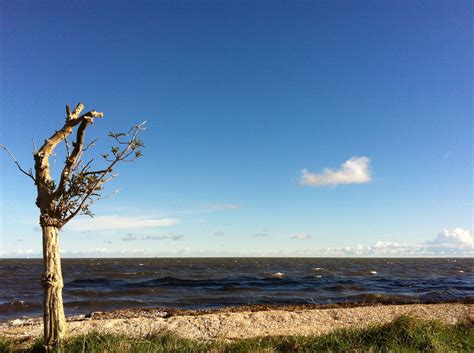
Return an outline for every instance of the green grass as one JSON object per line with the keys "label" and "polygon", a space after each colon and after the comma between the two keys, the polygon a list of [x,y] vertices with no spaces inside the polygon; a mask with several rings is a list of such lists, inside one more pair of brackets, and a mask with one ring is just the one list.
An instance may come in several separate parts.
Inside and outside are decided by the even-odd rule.
{"label": "green grass", "polygon": [[[364,329],[342,329],[323,336],[301,337],[266,337],[241,340],[229,343],[216,341],[210,342],[201,342],[193,340],[179,338],[169,333],[156,334],[144,338],[138,339],[120,335],[108,335],[93,333],[68,339],[63,346],[62,352],[92,352],[96,353],[117,352],[134,352],[138,353],[153,352],[302,352],[441,352],[474,352],[474,328],[472,323],[464,323],[451,326],[435,321],[425,321],[409,317],[403,316],[389,324],[374,326]],[[0,352],[43,352],[42,342],[38,340],[25,349],[16,348],[22,343],[0,338]]]}

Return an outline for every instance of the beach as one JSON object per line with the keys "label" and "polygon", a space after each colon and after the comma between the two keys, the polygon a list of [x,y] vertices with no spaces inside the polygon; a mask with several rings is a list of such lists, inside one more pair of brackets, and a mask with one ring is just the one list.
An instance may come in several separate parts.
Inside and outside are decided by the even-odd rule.
{"label": "beach", "polygon": [[[315,341],[332,342],[332,348],[322,345],[317,350],[340,349],[341,338],[350,348],[359,336],[359,349],[369,349],[368,342],[376,349],[387,346],[384,340],[391,340],[395,349],[411,349],[420,346],[415,341],[405,346],[397,340],[406,336],[419,337],[421,344],[426,346],[426,336],[435,344],[441,334],[446,342],[438,351],[466,348],[472,331],[473,313],[473,259],[440,259],[256,258],[161,258],[138,259],[64,259],[63,264],[65,279],[64,296],[68,330],[66,343],[71,351],[82,351],[84,342],[88,341],[92,352],[101,352],[110,345],[122,352],[125,347],[144,346],[136,352],[149,351],[150,343],[160,351],[174,351],[175,345],[181,345],[184,351],[228,351],[227,345],[254,346],[257,351],[262,337],[269,340],[268,351],[286,351],[281,342],[314,347]],[[43,336],[42,315],[42,293],[39,280],[41,273],[41,259],[2,259],[0,265],[4,275],[0,281],[0,349],[7,351],[30,348]],[[327,335],[341,335],[341,330],[347,331],[336,339]],[[447,327],[437,327],[435,321]],[[364,339],[372,332],[370,341]]]}
{"label": "beach", "polygon": [[[440,320],[443,324],[453,325],[464,322],[474,322],[474,304],[445,303],[439,304],[373,305],[346,307],[331,307],[309,308],[302,306],[278,307],[256,307],[230,308],[214,310],[180,310],[150,309],[122,310],[107,312],[96,312],[86,315],[68,317],[68,337],[80,336],[92,332],[104,334],[121,334],[140,338],[157,333],[170,332],[182,338],[204,341],[215,340],[229,341],[264,336],[306,336],[323,335],[342,328],[364,328],[379,324],[386,324],[401,316],[409,316],[426,320]],[[20,339],[25,342],[31,341],[42,335],[42,322],[40,317],[9,320],[0,324],[0,330],[5,338]]]}

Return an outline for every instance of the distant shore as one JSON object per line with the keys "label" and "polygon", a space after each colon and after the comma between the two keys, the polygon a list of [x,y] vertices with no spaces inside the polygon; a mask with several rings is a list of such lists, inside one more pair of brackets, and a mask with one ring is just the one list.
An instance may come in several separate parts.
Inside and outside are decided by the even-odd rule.
{"label": "distant shore", "polygon": [[[188,310],[142,309],[120,310],[108,312],[96,312],[86,316],[82,315],[68,318],[69,336],[78,336],[92,332],[116,334],[137,337],[144,337],[150,334],[164,332],[171,332],[179,337],[205,341],[212,340],[234,340],[265,336],[306,336],[326,334],[340,328],[363,328],[373,325],[388,323],[401,316],[407,315],[426,320],[439,320],[446,324],[452,325],[462,322],[474,322],[474,304],[458,303],[441,303],[437,304],[374,305],[336,307],[332,306],[320,307],[297,306],[275,307],[256,306],[213,310]],[[26,318],[7,321],[0,324],[3,337],[31,341],[42,335],[42,327],[41,318]]]}

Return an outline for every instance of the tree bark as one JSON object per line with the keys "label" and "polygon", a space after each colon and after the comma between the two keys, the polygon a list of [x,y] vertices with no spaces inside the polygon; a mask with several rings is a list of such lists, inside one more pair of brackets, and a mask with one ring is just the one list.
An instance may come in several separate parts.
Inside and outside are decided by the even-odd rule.
{"label": "tree bark", "polygon": [[[104,115],[93,110],[80,116],[85,105],[79,103],[72,113],[68,105],[66,109],[67,114],[64,126],[45,141],[39,150],[34,152],[35,166],[35,182],[38,194],[36,204],[40,210],[40,224],[42,228],[43,240],[43,257],[44,269],[42,284],[44,289],[43,310],[44,336],[44,344],[47,351],[59,346],[66,333],[66,323],[62,295],[63,283],[58,238],[60,229],[67,221],[62,209],[65,205],[61,203],[61,198],[64,194],[73,167],[83,150],[85,129],[95,118],[99,118]],[[55,192],[55,185],[50,173],[49,158],[59,143],[69,136],[79,123],[73,154],[69,155],[69,150],[65,166],[61,174],[60,184]]]}
{"label": "tree bark", "polygon": [[[70,107],[66,105],[66,121],[62,128],[54,132],[43,144],[40,149],[34,152],[35,168],[35,175],[30,171],[25,171],[10,152],[1,144],[0,148],[8,152],[20,170],[34,181],[37,188],[37,195],[36,204],[40,211],[40,222],[43,238],[43,257],[44,269],[42,281],[44,292],[43,306],[44,344],[47,351],[54,347],[59,347],[66,334],[66,323],[62,296],[63,282],[59,246],[59,231],[65,224],[78,214],[90,214],[89,208],[94,202],[103,197],[100,193],[103,184],[113,178],[112,169],[116,163],[123,161],[131,161],[141,156],[141,148],[143,144],[137,138],[138,133],[144,129],[143,123],[135,126],[126,133],[110,134],[118,145],[124,145],[122,149],[113,145],[112,150],[113,157],[109,160],[108,153],[101,156],[110,164],[105,168],[91,171],[89,165],[93,159],[86,163],[82,162],[82,155],[94,142],[84,147],[84,140],[86,128],[93,123],[94,119],[103,117],[103,113],[92,110],[84,114],[80,115],[85,106],[80,102],[72,112]],[[66,149],[67,157],[57,187],[51,175],[49,157],[53,154],[55,149],[61,141],[66,141]],[[74,130],[77,125],[76,140],[70,145],[66,139]],[[125,142],[121,136],[126,136],[131,139]]]}
{"label": "tree bark", "polygon": [[63,285],[59,247],[59,228],[51,225],[42,225],[43,243],[43,254],[44,270],[42,283],[44,288],[43,309],[44,337],[44,346],[49,347],[58,346],[60,342],[66,333],[66,323],[63,305],[62,293]]}

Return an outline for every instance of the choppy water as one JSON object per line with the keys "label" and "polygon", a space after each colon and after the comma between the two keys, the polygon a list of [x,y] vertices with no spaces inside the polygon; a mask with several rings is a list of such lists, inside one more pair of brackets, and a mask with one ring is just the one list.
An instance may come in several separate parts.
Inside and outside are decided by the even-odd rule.
{"label": "choppy water", "polygon": [[[63,259],[63,265],[65,310],[67,315],[86,314],[90,312],[135,307],[213,308],[254,304],[286,305],[291,304],[321,304],[355,302],[411,302],[474,301],[474,259],[392,259],[300,258],[147,258],[143,259]],[[38,259],[0,259],[0,320],[41,314],[42,292],[41,283],[42,261]]]}

